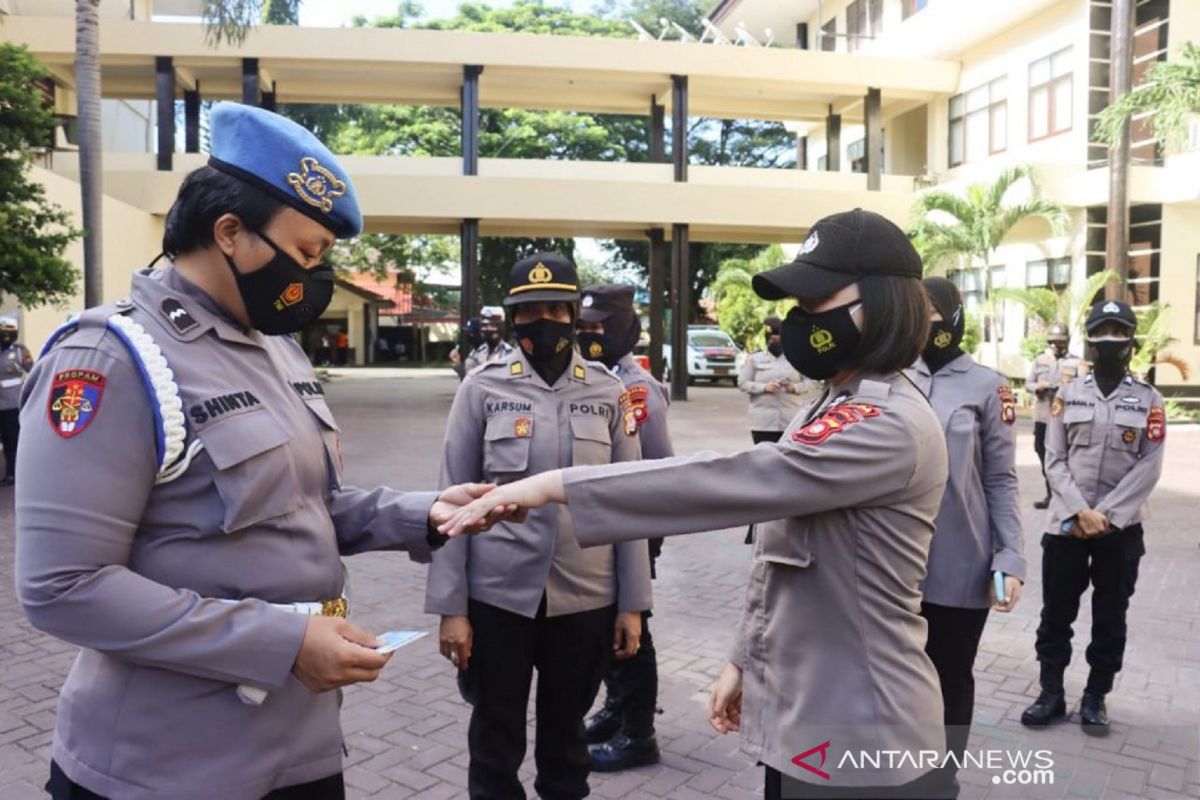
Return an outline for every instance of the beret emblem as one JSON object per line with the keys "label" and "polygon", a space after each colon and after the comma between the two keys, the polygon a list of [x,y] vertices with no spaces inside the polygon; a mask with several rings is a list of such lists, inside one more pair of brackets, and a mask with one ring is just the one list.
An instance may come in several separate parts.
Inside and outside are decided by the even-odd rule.
{"label": "beret emblem", "polygon": [[346,192],[346,183],[338,178],[328,169],[320,165],[317,160],[309,155],[301,159],[299,173],[293,172],[288,174],[287,183],[292,186],[298,196],[305,202],[327,213],[332,212],[334,199],[344,196]]}
{"label": "beret emblem", "polygon": [[530,272],[528,276],[529,283],[537,284],[550,283],[553,279],[553,273],[543,263],[539,262]]}

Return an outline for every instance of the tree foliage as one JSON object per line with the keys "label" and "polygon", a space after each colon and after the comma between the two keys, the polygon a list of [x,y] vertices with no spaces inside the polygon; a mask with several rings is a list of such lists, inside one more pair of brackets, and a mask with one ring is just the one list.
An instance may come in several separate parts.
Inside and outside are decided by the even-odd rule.
{"label": "tree foliage", "polygon": [[1200,45],[1186,41],[1178,58],[1156,63],[1148,70],[1143,83],[1121,97],[1102,111],[1098,119],[1096,134],[1098,140],[1110,146],[1115,146],[1126,123],[1135,115],[1151,111],[1155,138],[1164,146],[1178,144],[1186,137],[1189,120],[1200,113]]}
{"label": "tree foliage", "polygon": [[730,258],[721,263],[715,279],[708,290],[715,303],[719,325],[740,346],[749,351],[762,349],[764,345],[763,334],[764,320],[771,316],[783,318],[793,304],[794,300],[770,301],[760,298],[752,289],[752,279],[754,275],[781,265],[787,260],[779,245],[772,245],[751,258]]}
{"label": "tree foliage", "polygon": [[78,277],[77,271],[62,255],[67,245],[82,235],[72,227],[70,213],[45,199],[44,186],[31,179],[25,153],[29,147],[45,145],[53,126],[53,116],[35,82],[47,76],[46,70],[25,48],[8,43],[0,43],[0,292],[13,297],[22,305],[31,306],[63,301],[73,293]]}
{"label": "tree foliage", "polygon": [[[1119,282],[1119,277],[1113,270],[1107,270],[1088,276],[1085,281],[1063,291],[1057,291],[1044,287],[1002,287],[995,290],[995,298],[1001,300],[1012,300],[1025,308],[1027,314],[1035,318],[1043,329],[1056,322],[1064,323],[1072,337],[1082,337],[1084,321],[1092,305],[1107,284]],[[1034,335],[1040,335],[1042,331],[1036,331]]]}

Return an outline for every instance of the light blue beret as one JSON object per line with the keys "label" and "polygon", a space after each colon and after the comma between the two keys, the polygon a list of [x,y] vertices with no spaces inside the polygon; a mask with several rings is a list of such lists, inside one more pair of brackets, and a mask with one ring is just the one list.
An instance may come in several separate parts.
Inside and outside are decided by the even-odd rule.
{"label": "light blue beret", "polygon": [[363,220],[355,190],[348,174],[331,152],[314,134],[295,122],[272,112],[248,105],[225,102],[216,104],[211,113],[211,149],[210,166],[248,182],[317,221],[334,232],[338,238],[351,238],[362,232]]}

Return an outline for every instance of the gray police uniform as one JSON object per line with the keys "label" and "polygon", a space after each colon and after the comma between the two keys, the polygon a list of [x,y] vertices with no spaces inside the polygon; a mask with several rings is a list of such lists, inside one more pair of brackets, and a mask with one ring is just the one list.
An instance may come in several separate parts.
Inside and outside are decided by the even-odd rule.
{"label": "gray police uniform", "polygon": [[625,465],[566,470],[564,480],[576,537],[585,547],[633,538],[643,528],[668,536],[759,522],[754,561],[732,660],[744,671],[743,750],[753,758],[797,780],[825,784],[813,771],[793,764],[795,756],[830,775],[838,786],[895,785],[915,780],[929,771],[911,762],[857,770],[839,766],[847,752],[943,749],[942,704],[936,673],[924,651],[926,624],[920,615],[920,590],[947,472],[946,444],[937,418],[920,392],[900,375],[858,375],[842,387],[827,390],[806,415],[795,420],[779,443],[768,443],[728,457],[706,454]]}
{"label": "gray police uniform", "polygon": [[1026,568],[1015,464],[1015,400],[1006,378],[963,353],[932,376],[924,360],[919,360],[907,374],[929,399],[946,435],[949,465],[948,482],[935,523],[935,533],[930,549],[928,575],[922,585],[925,602],[958,608],[987,609],[991,604],[992,571],[997,570],[1024,581]]}
{"label": "gray police uniform", "polygon": [[[788,428],[796,416],[819,391],[819,383],[801,376],[783,355],[775,356],[765,350],[751,353],[746,356],[739,373],[738,388],[749,395],[749,423],[752,432],[781,432]],[[783,384],[778,391],[771,393],[766,391],[766,385],[773,380]]]}
{"label": "gray police uniform", "polygon": [[[77,332],[62,337],[36,366],[23,398],[24,441],[18,458],[16,582],[20,600],[33,626],[82,648],[59,699],[52,757],[73,781],[104,796],[134,800],[257,799],[275,788],[310,782],[341,772],[343,742],[339,724],[339,692],[313,693],[291,674],[307,625],[306,613],[344,614],[342,555],[377,549],[407,549],[414,560],[428,561],[427,516],[437,494],[343,487],[338,429],[308,360],[292,338],[242,330],[208,296],[172,269],[136,274],[130,303],[85,312]],[[133,337],[166,361],[136,359],[124,340]],[[177,402],[163,395],[168,367],[178,392]],[[271,604],[318,603],[297,614]],[[161,428],[177,425],[184,439],[164,438]],[[114,311],[121,325],[105,324]]]}
{"label": "gray police uniform", "polygon": [[[1115,674],[1122,668],[1126,637],[1126,611],[1136,583],[1139,562],[1145,551],[1141,522],[1147,517],[1147,501],[1162,472],[1167,422],[1161,394],[1152,386],[1127,375],[1106,399],[1091,374],[1060,387],[1053,403],[1048,431],[1046,469],[1053,492],[1049,527],[1042,539],[1044,604],[1037,636],[1037,652],[1044,669],[1057,670],[1058,677],[1070,661],[1072,629],[1081,596],[1090,582],[1093,588],[1092,640],[1085,654],[1090,667],[1087,690],[1102,695],[1111,691]],[[1103,513],[1111,525],[1108,533],[1084,539],[1067,536],[1072,519],[1087,508]]]}
{"label": "gray police uniform", "polygon": [[486,343],[477,347],[468,354],[464,362],[464,372],[468,373],[486,363],[504,361],[510,357],[516,348],[507,341],[502,341],[493,347]]}
{"label": "gray police uniform", "polygon": [[[1025,383],[1026,390],[1035,396],[1034,413],[1035,422],[1048,423],[1051,418],[1051,403],[1056,391],[1082,373],[1086,371],[1086,365],[1080,358],[1069,355],[1060,359],[1052,353],[1047,352],[1038,356]],[[1049,386],[1038,395],[1036,387],[1039,381],[1043,381]]]}
{"label": "gray police uniform", "polygon": [[14,472],[20,425],[18,411],[21,392],[27,375],[33,365],[33,360],[29,351],[24,345],[15,342],[7,347],[0,346],[0,437],[3,441],[3,452],[5,460],[5,479],[12,479]]}
{"label": "gray police uniform", "polygon": [[[464,697],[474,705],[469,733],[471,797],[524,797],[517,775],[524,753],[527,701],[533,670],[538,669],[537,728],[538,791],[542,796],[581,797],[587,794],[587,757],[581,722],[593,700],[611,655],[614,612],[639,612],[652,608],[650,569],[645,529],[617,545],[583,550],[576,539],[568,513],[560,505],[531,510],[524,524],[500,524],[484,536],[455,538],[438,552],[429,571],[425,609],[428,614],[469,615],[474,634],[469,668],[459,676]],[[636,430],[628,430],[624,412],[632,409],[619,379],[603,365],[586,361],[575,350],[558,382],[549,387],[518,348],[506,360],[489,362],[467,375],[455,398],[447,425],[441,480],[446,485],[470,479],[502,483],[565,466],[634,461],[641,455]]]}

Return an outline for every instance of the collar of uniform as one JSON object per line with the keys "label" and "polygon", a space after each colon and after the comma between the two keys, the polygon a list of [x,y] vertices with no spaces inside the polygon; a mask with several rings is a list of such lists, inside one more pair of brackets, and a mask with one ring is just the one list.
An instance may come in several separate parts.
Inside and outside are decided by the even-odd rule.
{"label": "collar of uniform", "polygon": [[968,353],[964,353],[954,359],[946,365],[953,371],[962,373],[969,371],[971,367],[975,364],[974,359]]}
{"label": "collar of uniform", "polygon": [[632,353],[626,353],[617,363],[613,371],[619,374],[635,374],[639,367]]}
{"label": "collar of uniform", "polygon": [[588,363],[577,350],[574,350],[572,356],[567,372],[568,377],[575,382],[585,384],[589,384],[588,367]]}
{"label": "collar of uniform", "polygon": [[[164,326],[175,336],[185,341],[191,341],[211,329],[223,340],[262,347],[261,334],[256,331],[243,331],[216,302],[213,298],[172,267],[144,272],[148,287],[157,287],[157,296],[152,296],[145,310],[164,318],[166,314],[161,305],[169,298],[179,302],[198,323],[195,329],[179,332],[169,322]],[[137,280],[135,275],[135,298]]]}

